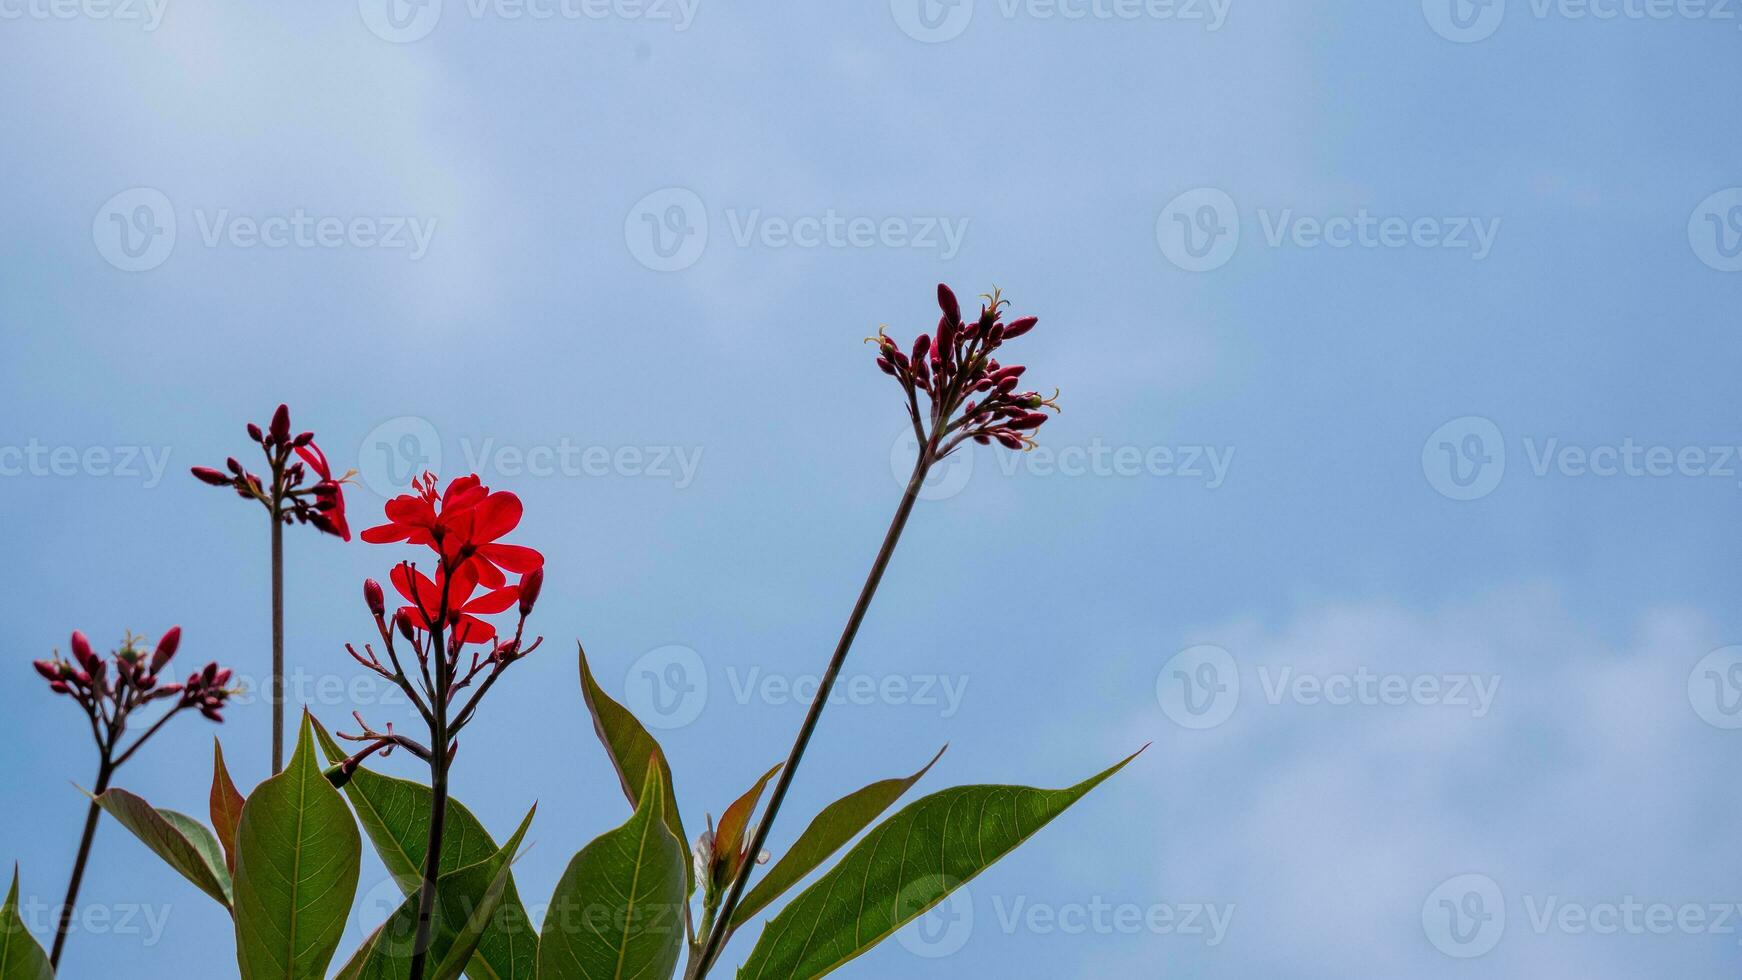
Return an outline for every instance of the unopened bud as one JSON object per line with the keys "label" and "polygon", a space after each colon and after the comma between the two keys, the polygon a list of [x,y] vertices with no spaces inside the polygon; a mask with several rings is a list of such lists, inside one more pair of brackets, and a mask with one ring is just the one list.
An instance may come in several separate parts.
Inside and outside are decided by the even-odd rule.
{"label": "unopened bud", "polygon": [[1038,317],[1028,316],[1017,319],[1006,326],[1003,335],[1003,339],[1007,340],[1016,338],[1032,330],[1038,321]]}
{"label": "unopened bud", "polygon": [[149,672],[154,674],[160,671],[173,657],[178,648],[181,637],[181,628],[177,625],[168,630],[159,640],[150,663]]}
{"label": "unopened bud", "polygon": [[519,589],[519,614],[523,618],[529,615],[535,604],[541,590],[544,575],[542,566],[523,576]]}
{"label": "unopened bud", "polygon": [[247,423],[247,430],[249,437],[254,441],[258,443],[264,441],[264,434],[259,425],[252,423]]}
{"label": "unopened bud", "polygon": [[81,631],[74,631],[71,636],[70,646],[74,656],[87,671],[94,671],[93,663],[98,662],[86,637]]}
{"label": "unopened bud", "polygon": [[895,376],[897,372],[891,362],[884,357],[879,356],[876,360],[879,369],[890,376]]}
{"label": "unopened bud", "polygon": [[272,443],[276,445],[282,445],[290,441],[290,418],[287,405],[281,404],[274,413],[269,430],[269,436]]}
{"label": "unopened bud", "polygon": [[225,486],[231,483],[233,479],[219,471],[208,467],[196,466],[191,468],[192,475],[203,482],[215,486]]}
{"label": "unopened bud", "polygon": [[242,465],[235,457],[227,457],[226,462],[226,467],[232,474],[243,475],[244,471]]}
{"label": "unopened bud", "polygon": [[305,447],[311,444],[314,438],[314,434],[312,431],[298,434],[292,442],[292,448],[298,448]]}
{"label": "unopened bud", "polygon": [[33,660],[33,667],[46,681],[57,682],[60,678],[60,667],[52,661]]}
{"label": "unopened bud", "polygon": [[416,641],[412,623],[409,616],[401,610],[394,615],[394,624],[402,636],[409,642],[415,643]]}
{"label": "unopened bud", "polygon": [[385,611],[385,600],[382,586],[375,580],[371,578],[366,580],[364,584],[364,594],[368,607],[373,615],[378,619],[383,618]]}
{"label": "unopened bud", "polygon": [[916,339],[914,343],[912,355],[912,360],[917,363],[925,359],[930,351],[931,345],[931,337],[927,334],[921,334]]}
{"label": "unopened bud", "polygon": [[960,308],[956,296],[946,284],[940,283],[938,287],[937,296],[940,308],[944,315],[953,322],[960,320]]}

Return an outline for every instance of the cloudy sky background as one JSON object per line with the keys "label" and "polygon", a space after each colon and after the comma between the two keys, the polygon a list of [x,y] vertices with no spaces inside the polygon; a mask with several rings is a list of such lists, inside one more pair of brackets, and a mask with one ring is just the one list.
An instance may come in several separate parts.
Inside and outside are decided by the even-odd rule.
{"label": "cloudy sky background", "polygon": [[[828,800],[951,748],[925,785],[986,781],[1065,786],[1150,741],[1148,754],[970,887],[961,903],[841,971],[843,977],[1733,977],[1742,939],[1735,816],[1742,805],[1742,673],[1722,648],[1742,642],[1734,539],[1742,488],[1736,376],[1742,191],[1737,115],[1742,11],[1602,18],[1516,0],[1493,6],[1311,3],[1168,7],[1006,5],[639,8],[545,19],[449,0],[394,28],[377,2],[303,5],[187,2],[100,18],[1,0],[0,522],[12,683],[0,687],[1,835],[36,900],[59,900],[94,764],[76,709],[44,692],[27,666],[81,628],[103,643],[181,623],[187,661],[217,658],[257,677],[266,661],[266,534],[259,512],[184,475],[246,448],[241,427],[286,400],[341,467],[361,465],[352,522],[367,527],[411,455],[521,494],[528,514],[516,538],[550,556],[537,625],[549,642],[499,685],[459,756],[455,793],[502,834],[539,801],[520,892],[540,902],[570,854],[627,813],[578,698],[571,642],[583,639],[613,691],[657,714],[647,672],[699,662],[708,693],[682,701],[662,735],[691,827],[781,758],[804,709],[775,686],[820,670],[900,490],[902,409],[859,340],[884,322],[904,338],[935,321],[934,282],[971,296],[995,283],[1043,324],[1020,348],[1036,383],[1063,388],[1065,411],[1023,461],[980,449],[922,503],[863,631],[848,673],[905,682],[913,695],[831,708],[775,837],[776,851]],[[223,912],[107,823],[83,897],[97,910],[147,905],[162,924],[73,937],[66,973],[151,978],[229,975],[233,948]],[[343,645],[371,628],[357,588],[403,552],[289,534],[289,652],[315,712],[339,724],[352,708]],[[1283,674],[1321,684],[1360,674],[1498,683],[1491,704],[1316,704],[1273,687]],[[166,807],[201,812],[212,729],[192,719],[174,726],[119,781]],[[300,212],[313,218],[416,219],[428,248],[251,246],[237,225]],[[1362,214],[1494,231],[1490,248],[1313,246],[1309,220]],[[1435,924],[1444,882],[1470,874],[1504,900],[1500,932],[1465,942]],[[1534,465],[1551,445],[1702,451],[1667,475],[1596,475],[1563,457]],[[1602,934],[1541,917],[1550,902],[1588,912],[1633,899],[1708,923]],[[134,272],[114,230],[147,198],[174,216],[174,246]],[[220,731],[240,782],[265,775],[267,713],[240,704]],[[1200,273],[1175,235],[1212,198],[1241,237]],[[1216,726],[1179,709],[1182,680],[1206,662],[1239,675]],[[835,216],[875,223],[869,243],[793,245],[781,223]],[[369,856],[345,951],[387,913],[382,871]],[[1220,477],[1151,465],[1163,451],[1229,461]],[[568,446],[575,466],[533,473],[518,455]],[[404,706],[369,704],[371,721],[406,720]],[[580,464],[583,446],[613,451],[603,470]],[[82,454],[63,476],[50,461],[57,446]]]}

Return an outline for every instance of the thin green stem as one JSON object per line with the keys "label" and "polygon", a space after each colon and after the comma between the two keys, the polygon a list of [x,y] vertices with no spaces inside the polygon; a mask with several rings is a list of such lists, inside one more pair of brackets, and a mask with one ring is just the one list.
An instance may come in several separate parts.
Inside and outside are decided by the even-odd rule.
{"label": "thin green stem", "polygon": [[281,464],[275,463],[273,476],[275,489],[274,502],[270,509],[271,523],[271,581],[272,659],[270,686],[270,698],[272,709],[272,734],[271,767],[273,775],[282,771],[284,750],[284,606],[283,533],[282,504],[278,497],[276,488],[282,481]]}
{"label": "thin green stem", "polygon": [[[58,968],[67,937],[74,908],[93,845],[95,832],[101,815],[101,809],[93,799],[89,807],[80,844],[64,901],[59,911],[55,936],[50,957],[51,968]],[[99,796],[106,790],[115,767],[105,755],[100,767],[93,794]]]}

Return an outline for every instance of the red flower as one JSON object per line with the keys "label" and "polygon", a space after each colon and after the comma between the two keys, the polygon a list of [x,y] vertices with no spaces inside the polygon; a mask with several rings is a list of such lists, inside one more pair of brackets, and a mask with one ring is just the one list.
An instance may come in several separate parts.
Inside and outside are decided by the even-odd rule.
{"label": "red flower", "polygon": [[321,530],[335,535],[348,542],[351,536],[345,512],[345,503],[341,484],[333,478],[327,459],[317,445],[311,441],[304,445],[295,446],[295,452],[315,473],[320,479],[314,489],[316,509],[310,513],[309,521]]}
{"label": "red flower", "polygon": [[[455,645],[492,642],[497,634],[496,627],[478,617],[502,612],[516,605],[520,599],[519,587],[511,586],[491,590],[473,598],[479,583],[473,568],[477,563],[468,562],[459,566],[450,584],[445,573],[439,569],[434,580],[404,563],[392,569],[391,580],[396,589],[410,603],[398,610],[416,626],[425,630],[454,629]],[[444,586],[448,589],[446,617],[442,616]]]}
{"label": "red flower", "polygon": [[362,540],[377,544],[403,541],[416,545],[427,545],[443,556],[444,563],[470,570],[477,584],[496,590],[507,583],[505,572],[525,574],[543,567],[544,558],[536,549],[503,543],[498,540],[514,530],[524,512],[519,497],[508,491],[491,492],[475,474],[454,479],[438,498],[435,475],[427,473],[413,482],[414,493],[399,496],[388,502],[384,510],[388,523],[362,531]]}

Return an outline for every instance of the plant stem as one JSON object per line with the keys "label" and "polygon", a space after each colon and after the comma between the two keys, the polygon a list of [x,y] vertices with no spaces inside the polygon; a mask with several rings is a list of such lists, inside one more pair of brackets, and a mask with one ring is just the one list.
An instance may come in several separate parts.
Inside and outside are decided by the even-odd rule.
{"label": "plant stem", "polygon": [[[50,958],[51,968],[58,968],[76,901],[93,844],[95,831],[102,811],[94,799],[90,804],[79,848],[64,901],[59,912],[58,921]],[[107,789],[109,780],[113,772],[113,764],[105,757],[100,767],[93,795],[100,795]]]}
{"label": "plant stem", "polygon": [[453,576],[452,569],[445,569],[442,578],[441,615],[431,629],[430,658],[434,665],[435,685],[432,701],[430,758],[432,795],[430,825],[419,895],[418,917],[408,980],[422,980],[431,940],[448,793],[448,773],[450,758],[448,714],[452,677],[443,629],[449,614],[449,592]]}
{"label": "plant stem", "polygon": [[[760,854],[796,773],[854,639],[908,520],[935,456],[940,433],[935,425],[932,436],[922,443],[913,473],[841,635],[787,759],[780,773],[767,806],[746,851],[750,855]],[[737,872],[706,940],[694,962],[696,978],[704,977],[721,951],[726,937],[731,930],[731,919],[747,885],[754,860],[746,860]]]}
{"label": "plant stem", "polygon": [[272,733],[271,770],[274,775],[283,769],[284,736],[284,605],[283,582],[283,523],[280,505],[275,503],[271,510],[271,576],[272,660],[271,677]]}

